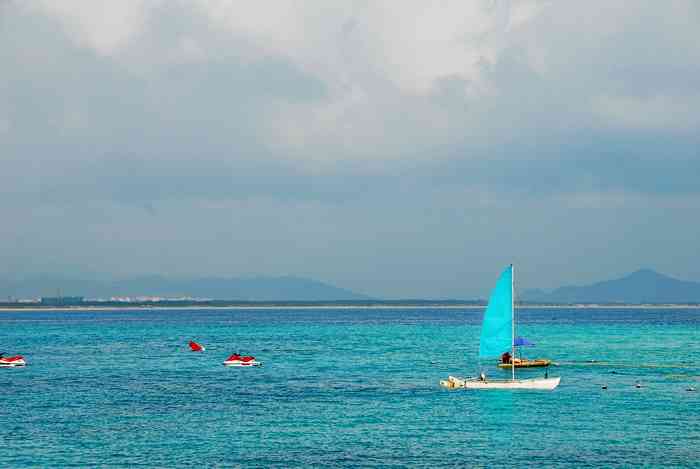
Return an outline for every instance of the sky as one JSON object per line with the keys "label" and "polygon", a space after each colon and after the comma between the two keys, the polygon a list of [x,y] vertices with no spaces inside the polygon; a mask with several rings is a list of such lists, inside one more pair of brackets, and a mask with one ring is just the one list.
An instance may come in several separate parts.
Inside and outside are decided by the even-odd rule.
{"label": "sky", "polygon": [[120,278],[148,274],[172,276],[305,276],[380,298],[486,298],[503,266],[516,264],[516,283],[523,288],[552,288],[618,277],[644,266],[682,279],[700,281],[700,3],[695,1],[356,1],[352,2],[125,0],[113,3],[84,0],[0,0],[0,278],[47,273]]}

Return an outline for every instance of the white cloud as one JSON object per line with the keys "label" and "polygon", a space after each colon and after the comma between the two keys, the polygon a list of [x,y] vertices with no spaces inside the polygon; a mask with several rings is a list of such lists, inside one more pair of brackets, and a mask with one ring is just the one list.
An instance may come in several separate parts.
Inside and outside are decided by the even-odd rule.
{"label": "white cloud", "polygon": [[513,3],[510,8],[507,27],[509,30],[517,28],[522,25],[524,25],[535,18],[540,11],[546,6],[546,2],[535,0],[522,0]]}
{"label": "white cloud", "polygon": [[313,2],[300,5],[296,2],[274,2],[274,6],[265,3],[251,4],[222,0],[217,2],[203,2],[198,5],[215,25],[226,28],[233,37],[252,42],[263,54],[283,56],[298,64],[306,71],[322,78],[333,89],[371,85],[374,80],[387,81],[406,94],[425,94],[433,90],[436,79],[459,76],[468,82],[480,80],[480,63],[497,61],[499,52],[506,44],[505,33],[508,28],[521,25],[535,17],[538,9],[527,2],[514,2],[512,15],[508,1],[455,1],[428,3],[416,0],[400,2],[368,2],[340,6],[326,2]]}
{"label": "white cloud", "polygon": [[[485,0],[439,2],[434,4],[414,0],[407,2],[372,2],[341,5],[320,1],[300,4],[291,0],[255,3],[227,0],[203,1],[184,4],[165,4],[161,1],[132,0],[104,3],[85,0],[70,0],[59,2],[40,0],[33,8],[59,19],[77,42],[103,55],[115,55],[131,43],[140,41],[142,33],[159,28],[160,17],[179,10],[183,16],[197,10],[208,19],[211,30],[222,30],[228,33],[234,45],[246,44],[253,45],[255,54],[287,58],[307,71],[324,79],[331,88],[358,85],[364,74],[379,75],[407,93],[425,93],[431,90],[436,79],[448,76],[459,76],[470,82],[480,79],[479,62],[494,62],[505,44],[504,35],[508,28],[521,25],[535,17],[538,7],[530,2],[516,2]],[[192,55],[194,43],[191,37],[183,41],[183,54]]]}
{"label": "white cloud", "polygon": [[162,2],[158,0],[122,0],[111,2],[103,2],[88,0],[38,0],[34,3],[28,3],[26,7],[38,11],[42,11],[57,18],[61,21],[77,43],[94,50],[101,56],[110,56],[118,52],[136,38],[144,29],[147,25],[150,13],[156,9]]}
{"label": "white cloud", "polygon": [[[698,29],[693,26],[693,2],[677,2],[668,7],[659,4],[540,2],[531,0],[360,2],[346,3],[281,1],[256,3],[228,0],[173,2],[131,0],[106,3],[72,0],[57,2],[40,0],[25,8],[57,20],[76,44],[99,55],[95,62],[78,55],[64,67],[75,67],[74,81],[63,83],[54,77],[64,58],[50,66],[45,81],[56,87],[58,108],[43,112],[74,134],[81,133],[105,147],[126,142],[142,150],[147,140],[149,157],[172,158],[200,150],[202,139],[231,150],[220,154],[221,160],[242,159],[247,154],[297,161],[306,171],[334,171],[354,165],[354,169],[372,171],[445,158],[493,158],[491,149],[502,150],[502,142],[517,142],[541,135],[560,137],[579,128],[605,129],[688,130],[698,125],[700,115],[695,82],[699,72],[691,66],[700,55]],[[322,90],[295,94],[305,81]],[[42,68],[36,64],[31,79],[41,81]],[[34,55],[31,49],[18,58],[25,65]],[[104,68],[83,78],[81,67],[95,69]]]}

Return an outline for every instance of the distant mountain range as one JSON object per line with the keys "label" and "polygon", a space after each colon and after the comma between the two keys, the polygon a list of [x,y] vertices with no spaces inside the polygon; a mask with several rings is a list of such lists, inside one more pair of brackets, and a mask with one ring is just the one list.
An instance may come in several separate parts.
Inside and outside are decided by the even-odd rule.
{"label": "distant mountain range", "polygon": [[137,277],[114,281],[90,280],[72,277],[43,274],[16,280],[0,280],[0,300],[11,298],[34,298],[42,296],[83,296],[87,298],[134,297],[157,297],[180,298],[184,297],[250,301],[327,301],[350,300],[368,300],[370,297],[315,280],[293,276],[271,277],[227,278],[215,277],[184,279],[174,279],[158,276]]}
{"label": "distant mountain range", "polygon": [[[228,278],[212,277],[174,279],[161,276],[149,276],[135,277],[122,280],[99,280],[44,274],[18,279],[0,279],[0,302],[9,299],[25,299],[46,296],[83,296],[87,298],[137,297],[190,298],[243,301],[354,301],[377,300],[368,296],[311,279],[293,276]],[[536,290],[525,290],[518,296],[521,301],[543,303],[653,303],[700,303],[700,283],[679,280],[648,269],[642,269],[618,279],[604,281],[584,286],[563,286],[552,291]]]}
{"label": "distant mountain range", "polygon": [[541,290],[525,290],[519,298],[524,301],[550,303],[633,303],[637,304],[648,303],[654,304],[667,303],[700,303],[700,283],[680,280],[661,274],[650,269],[642,269],[618,279],[604,281],[584,286],[564,286],[549,292]]}

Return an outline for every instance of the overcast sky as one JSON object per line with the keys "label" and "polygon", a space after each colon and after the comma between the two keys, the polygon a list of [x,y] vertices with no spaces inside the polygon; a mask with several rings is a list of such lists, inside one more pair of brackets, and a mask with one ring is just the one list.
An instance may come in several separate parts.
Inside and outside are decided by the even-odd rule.
{"label": "overcast sky", "polygon": [[516,263],[516,281],[523,287],[554,287],[615,277],[646,266],[680,278],[700,280],[700,1],[353,1],[186,1],[0,0],[0,277],[40,273],[195,276],[300,275],[379,297],[486,297],[503,266]]}

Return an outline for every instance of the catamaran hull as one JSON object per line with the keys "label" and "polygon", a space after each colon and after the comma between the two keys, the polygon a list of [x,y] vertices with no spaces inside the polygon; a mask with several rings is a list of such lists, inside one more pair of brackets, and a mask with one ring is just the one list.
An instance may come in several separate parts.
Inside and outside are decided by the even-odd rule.
{"label": "catamaran hull", "polygon": [[[552,365],[552,361],[548,359],[537,359],[533,360],[523,360],[519,362],[516,361],[515,364],[516,369],[521,368],[542,367],[546,367]],[[497,366],[504,369],[511,369],[513,364],[509,363],[499,363]]]}
{"label": "catamaran hull", "polygon": [[494,380],[496,381],[487,380],[483,381],[475,378],[463,379],[449,376],[447,380],[440,381],[441,385],[449,389],[519,389],[542,390],[553,390],[560,384],[560,377],[552,378],[513,380]]}

